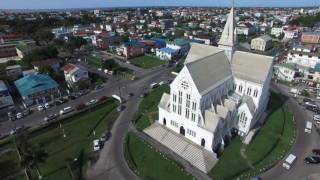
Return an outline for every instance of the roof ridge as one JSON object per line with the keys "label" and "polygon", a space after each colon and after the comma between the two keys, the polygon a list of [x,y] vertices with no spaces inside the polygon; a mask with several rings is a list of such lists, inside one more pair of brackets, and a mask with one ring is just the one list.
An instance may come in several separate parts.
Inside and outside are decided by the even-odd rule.
{"label": "roof ridge", "polygon": [[184,65],[188,65],[191,64],[189,65],[196,63],[196,62],[200,62],[200,61],[204,60],[209,57],[215,55],[219,53],[224,52],[223,50],[218,50],[220,51],[211,54],[198,59],[187,63]]}

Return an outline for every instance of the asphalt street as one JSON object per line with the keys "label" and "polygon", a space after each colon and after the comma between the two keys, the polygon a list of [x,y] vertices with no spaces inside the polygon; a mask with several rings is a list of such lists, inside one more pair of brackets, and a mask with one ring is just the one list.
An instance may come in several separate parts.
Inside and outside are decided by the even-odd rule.
{"label": "asphalt street", "polygon": [[293,113],[297,126],[297,134],[296,141],[290,153],[291,153],[297,156],[297,160],[290,170],[287,170],[281,166],[283,161],[280,161],[277,165],[261,175],[260,178],[268,180],[300,180],[305,177],[311,174],[315,173],[320,172],[320,165],[308,165],[304,163],[304,158],[310,155],[312,151],[312,149],[320,147],[320,137],[315,130],[314,126],[311,134],[304,132],[306,121],[313,121],[312,113],[304,109],[302,105],[301,105],[290,95],[287,87],[280,85],[272,85],[271,88],[277,92],[285,95],[290,98],[287,101],[287,103],[289,108]]}
{"label": "asphalt street", "polygon": [[[148,87],[153,82],[160,82],[162,78],[159,78],[163,72],[169,72],[169,69],[159,68],[143,74],[138,80],[132,81],[128,79],[123,78],[119,80],[116,78],[112,79],[106,83],[102,89],[94,90],[89,93],[74,100],[70,100],[66,103],[58,106],[54,106],[50,108],[46,111],[37,111],[21,119],[13,121],[5,121],[0,124],[0,134],[7,134],[16,126],[35,127],[46,123],[43,118],[48,114],[59,113],[59,111],[65,107],[69,106],[74,107],[81,103],[87,102],[93,99],[97,99],[103,96],[110,96],[114,94],[119,95],[119,88],[120,86],[121,93],[124,98],[127,98],[127,94],[130,92],[134,93],[144,89],[143,87]],[[168,78],[163,78],[166,79]]]}

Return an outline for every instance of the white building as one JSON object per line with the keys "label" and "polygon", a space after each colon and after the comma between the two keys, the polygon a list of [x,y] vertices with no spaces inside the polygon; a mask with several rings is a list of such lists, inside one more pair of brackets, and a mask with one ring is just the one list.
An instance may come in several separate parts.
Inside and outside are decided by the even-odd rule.
{"label": "white building", "polygon": [[157,49],[156,52],[156,56],[160,58],[162,60],[171,60],[175,58],[178,54],[178,50],[169,48],[160,48],[162,49]]}
{"label": "white building", "polygon": [[252,39],[251,44],[251,49],[255,50],[264,51],[268,50],[268,49],[272,48],[272,40],[270,36],[266,35],[265,35],[263,36],[262,36]]}
{"label": "white building", "polygon": [[294,80],[295,76],[295,65],[291,63],[287,63],[283,64],[278,64],[274,66],[274,72],[275,78],[281,80],[288,81],[290,82]]}
{"label": "white building", "polygon": [[314,51],[316,50],[314,49],[301,46],[295,46],[297,47],[293,47],[293,48],[288,54],[287,59],[287,63],[292,63],[302,66],[310,68],[314,68],[318,62],[319,64],[320,62],[320,55]]}
{"label": "white building", "polygon": [[89,76],[88,77],[88,72],[83,66],[79,65],[72,64],[68,63],[63,67],[65,79],[69,87],[70,85],[70,87],[74,84],[80,81],[87,80],[88,80]]}
{"label": "white building", "polygon": [[283,32],[283,28],[281,27],[275,27],[271,29],[271,33],[270,34],[276,37],[279,37]]}
{"label": "white building", "polygon": [[262,118],[267,106],[269,95],[269,86],[272,75],[272,57],[264,56],[236,50],[237,43],[236,39],[235,28],[234,12],[232,8],[219,43],[219,47],[210,46],[198,44],[192,44],[183,68],[172,83],[170,85],[170,94],[165,93],[162,97],[159,106],[159,120],[156,122],[181,135],[210,152],[215,156],[215,152],[223,149],[225,141],[231,137],[233,131],[244,138],[248,133]]}

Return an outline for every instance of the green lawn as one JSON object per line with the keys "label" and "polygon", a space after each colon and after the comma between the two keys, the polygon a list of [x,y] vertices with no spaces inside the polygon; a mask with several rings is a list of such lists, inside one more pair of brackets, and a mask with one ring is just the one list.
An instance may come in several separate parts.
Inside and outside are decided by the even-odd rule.
{"label": "green lawn", "polygon": [[124,154],[129,166],[141,179],[146,180],[185,180],[192,179],[192,176],[188,175],[181,166],[180,166],[175,162],[159,152],[153,147],[146,143],[140,139],[135,135],[133,133],[129,133],[126,139],[125,144]]}
{"label": "green lawn", "polygon": [[[75,116],[68,120],[66,122],[63,126],[67,137],[63,138],[61,129],[57,127],[51,129],[43,133],[40,133],[31,139],[32,143],[36,143],[44,147],[49,156],[46,162],[39,167],[44,179],[49,180],[58,180],[56,179],[64,180],[71,179],[71,174],[66,167],[68,161],[77,158],[79,161],[71,163],[72,172],[77,179],[85,173],[87,162],[90,158],[90,155],[92,151],[92,143],[93,139],[99,138],[104,131],[111,126],[111,124],[117,116],[116,107],[116,103],[112,102],[89,111]],[[0,156],[0,163],[4,157]],[[91,132],[95,129],[96,135]]]}
{"label": "green lawn", "polygon": [[153,68],[161,65],[166,64],[166,61],[161,60],[155,57],[151,56],[144,55],[144,56],[137,57],[130,60],[131,63],[137,66],[142,68],[147,69]]}
{"label": "green lawn", "polygon": [[0,156],[0,179],[4,179],[9,176],[20,172],[20,167],[19,169],[20,164],[17,153],[16,151],[10,151]]}
{"label": "green lawn", "polygon": [[85,56],[85,58],[88,64],[89,65],[96,68],[101,68],[102,66],[102,60],[94,56],[90,55],[91,56]]}
{"label": "green lawn", "polygon": [[152,122],[158,118],[158,105],[162,96],[163,93],[165,92],[169,93],[169,89],[170,90],[168,85],[163,85],[155,89],[146,96],[141,103],[139,107],[139,111],[141,115],[139,117],[136,122],[136,125],[137,129],[142,130],[147,127],[151,125]]}
{"label": "green lawn", "polygon": [[244,159],[240,154],[240,150],[242,146],[240,139],[234,139],[226,148],[215,167],[208,174],[216,179],[230,179],[239,177],[241,179],[249,179],[247,178],[258,174],[262,171],[272,167],[276,163],[287,155],[293,144],[296,135],[295,126],[292,114],[277,94],[272,94],[269,109],[271,113],[252,142],[247,146],[242,145],[245,150],[244,153],[248,159]]}

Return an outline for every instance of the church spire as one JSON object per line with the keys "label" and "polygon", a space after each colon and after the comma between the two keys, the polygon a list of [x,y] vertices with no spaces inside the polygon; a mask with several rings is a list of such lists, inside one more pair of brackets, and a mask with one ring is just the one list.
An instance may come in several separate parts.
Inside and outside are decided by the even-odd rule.
{"label": "church spire", "polygon": [[231,62],[235,47],[237,43],[237,39],[235,31],[236,26],[234,14],[234,7],[232,7],[227,19],[225,26],[218,44],[219,44],[219,48],[226,51],[226,54]]}

